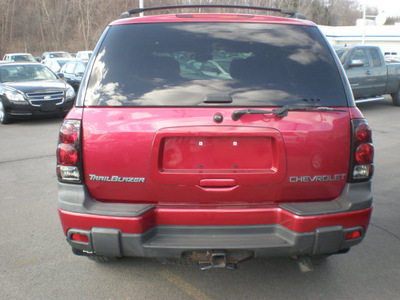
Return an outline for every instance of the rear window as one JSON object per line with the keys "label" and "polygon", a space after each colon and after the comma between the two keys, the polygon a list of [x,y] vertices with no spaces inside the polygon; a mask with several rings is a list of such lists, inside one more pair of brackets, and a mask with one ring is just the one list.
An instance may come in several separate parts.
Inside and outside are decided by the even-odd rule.
{"label": "rear window", "polygon": [[302,103],[306,101],[315,101],[324,106],[347,106],[346,96],[339,72],[333,57],[318,29],[314,27],[289,25],[241,23],[157,23],[153,24],[134,24],[113,26],[109,29],[98,52],[89,80],[84,105],[89,106],[200,106],[215,105],[211,99],[233,99],[223,106],[279,106]]}
{"label": "rear window", "polygon": [[29,55],[17,55],[13,57],[13,60],[17,62],[17,61],[21,61],[36,62],[36,61],[33,56]]}

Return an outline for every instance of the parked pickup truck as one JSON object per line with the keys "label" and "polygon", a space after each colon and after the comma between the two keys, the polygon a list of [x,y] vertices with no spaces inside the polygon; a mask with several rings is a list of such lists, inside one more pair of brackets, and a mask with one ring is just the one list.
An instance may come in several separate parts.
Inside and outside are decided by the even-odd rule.
{"label": "parked pickup truck", "polygon": [[346,72],[348,78],[356,101],[356,103],[383,100],[383,95],[390,94],[393,100],[394,105],[400,106],[400,95],[399,91],[400,85],[400,64],[386,64],[382,51],[379,47],[359,45],[361,46],[355,46],[335,47],[336,52],[340,59]]}

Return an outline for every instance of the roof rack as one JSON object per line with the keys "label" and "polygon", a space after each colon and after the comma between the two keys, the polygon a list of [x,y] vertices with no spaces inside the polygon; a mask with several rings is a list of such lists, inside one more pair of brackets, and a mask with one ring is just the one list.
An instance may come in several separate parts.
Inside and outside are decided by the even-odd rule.
{"label": "roof rack", "polygon": [[224,8],[245,9],[258,10],[276,12],[290,16],[291,18],[306,19],[305,16],[292,10],[280,9],[276,8],[258,7],[251,6],[231,5],[177,5],[175,6],[152,7],[144,8],[139,8],[131,9],[121,15],[120,18],[127,18],[133,15],[148,11],[161,10],[175,9],[194,8]]}

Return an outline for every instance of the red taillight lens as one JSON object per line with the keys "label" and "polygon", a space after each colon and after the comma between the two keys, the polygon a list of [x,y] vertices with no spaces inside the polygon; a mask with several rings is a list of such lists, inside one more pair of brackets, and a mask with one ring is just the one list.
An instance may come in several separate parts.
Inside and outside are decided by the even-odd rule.
{"label": "red taillight lens", "polygon": [[68,144],[59,144],[57,148],[57,163],[60,165],[68,166],[72,166],[76,164],[78,160],[78,154],[75,148],[72,146]]}
{"label": "red taillight lens", "polygon": [[59,134],[59,139],[61,143],[72,144],[77,141],[78,137],[78,129],[71,123],[65,123],[61,126]]}
{"label": "red taillight lens", "polygon": [[81,142],[80,138],[81,120],[65,120],[59,131],[59,140],[57,148],[57,175],[60,182],[73,183],[81,183],[82,174],[81,157],[80,159],[81,149]]}
{"label": "red taillight lens", "polygon": [[372,140],[372,132],[368,124],[362,123],[358,125],[356,129],[355,136],[356,140],[360,143],[370,143]]}
{"label": "red taillight lens", "polygon": [[367,144],[366,145],[365,143],[358,146],[355,155],[355,157],[358,164],[368,164],[372,163],[374,154],[374,149],[373,145],[369,143]]}
{"label": "red taillight lens", "polygon": [[368,180],[372,177],[373,173],[373,169],[374,147],[372,143],[372,132],[370,127],[365,119],[352,119],[352,141],[351,162],[349,178],[349,182],[358,182]]}
{"label": "red taillight lens", "polygon": [[88,243],[89,241],[88,237],[86,235],[78,234],[72,234],[71,239],[75,241],[83,242]]}

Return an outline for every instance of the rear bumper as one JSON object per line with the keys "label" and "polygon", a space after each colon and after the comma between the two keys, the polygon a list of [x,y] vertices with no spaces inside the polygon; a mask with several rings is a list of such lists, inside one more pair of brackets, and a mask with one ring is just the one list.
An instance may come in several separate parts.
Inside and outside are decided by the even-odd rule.
{"label": "rear bumper", "polygon": [[[223,249],[227,251],[250,251],[256,257],[292,256],[297,255],[311,255],[332,254],[351,247],[361,242],[365,232],[363,227],[344,228],[340,226],[334,226],[317,228],[314,232],[298,233],[279,225],[258,225],[253,226],[160,226],[154,227],[142,234],[128,234],[116,229],[94,227],[89,230],[68,229],[67,240],[72,247],[82,250],[87,253],[117,257],[128,256],[151,257],[163,257],[180,258],[185,253]],[[355,231],[360,232],[360,237],[350,240],[345,240],[346,234]],[[74,234],[84,235],[88,237],[88,242],[81,242],[73,239]]]}
{"label": "rear bumper", "polygon": [[[59,212],[65,235],[71,246],[89,253],[109,256],[180,257],[185,253],[192,251],[222,249],[229,251],[236,250],[250,250],[256,257],[271,256],[314,255],[335,253],[353,246],[362,241],[370,219],[372,198],[370,183],[347,184],[341,196],[336,201],[251,208],[197,209],[179,208],[162,208],[151,205],[119,204],[100,203],[93,200],[84,186],[59,183]],[[346,240],[346,234],[358,231],[357,237]],[[83,242],[75,239],[76,235],[86,236],[87,241]]]}

